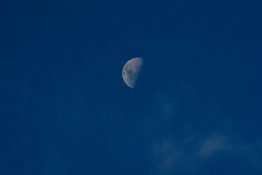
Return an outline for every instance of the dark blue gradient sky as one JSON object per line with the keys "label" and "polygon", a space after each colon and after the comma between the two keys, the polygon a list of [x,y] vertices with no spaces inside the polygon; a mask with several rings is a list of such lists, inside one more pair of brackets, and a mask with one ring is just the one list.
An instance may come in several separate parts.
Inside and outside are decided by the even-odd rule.
{"label": "dark blue gradient sky", "polygon": [[[237,0],[221,1],[203,1],[183,0],[169,2],[131,1],[54,1],[13,0],[1,2],[0,9],[0,121],[0,175],[102,175],[106,174],[119,175],[240,175],[262,175],[262,78],[262,2]],[[121,70],[126,60],[137,56],[144,58],[143,72],[135,89],[128,88],[122,81]]]}

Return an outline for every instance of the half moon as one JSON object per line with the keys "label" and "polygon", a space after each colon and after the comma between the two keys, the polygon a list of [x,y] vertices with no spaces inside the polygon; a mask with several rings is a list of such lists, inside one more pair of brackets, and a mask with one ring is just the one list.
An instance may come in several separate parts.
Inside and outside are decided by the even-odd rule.
{"label": "half moon", "polygon": [[122,70],[122,77],[127,86],[131,88],[135,88],[136,84],[140,74],[143,63],[143,59],[139,57],[135,57],[137,58],[133,58],[126,62]]}

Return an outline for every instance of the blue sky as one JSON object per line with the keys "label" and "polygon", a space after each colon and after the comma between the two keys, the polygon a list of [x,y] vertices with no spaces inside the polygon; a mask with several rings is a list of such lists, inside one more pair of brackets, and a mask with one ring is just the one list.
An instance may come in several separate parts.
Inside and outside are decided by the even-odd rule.
{"label": "blue sky", "polygon": [[[262,84],[261,80],[262,70],[262,5],[261,1],[181,1],[163,2],[109,1],[105,2],[87,1],[31,1],[14,1],[1,2],[0,56],[0,175],[24,174],[29,175],[83,175],[117,174],[160,175],[189,175],[244,174],[257,175],[262,173],[262,131],[261,126]],[[123,66],[128,59],[139,56],[144,58],[144,66],[137,87],[133,89],[128,88],[122,80],[121,73]]]}

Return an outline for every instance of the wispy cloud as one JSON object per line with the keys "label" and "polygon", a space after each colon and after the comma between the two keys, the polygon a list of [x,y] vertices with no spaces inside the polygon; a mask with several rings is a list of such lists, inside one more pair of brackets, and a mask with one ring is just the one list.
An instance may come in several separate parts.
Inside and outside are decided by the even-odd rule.
{"label": "wispy cloud", "polygon": [[174,168],[175,164],[180,160],[183,155],[184,154],[182,149],[181,149],[176,145],[172,139],[164,139],[160,141],[155,143],[154,143],[152,151],[153,155],[152,157],[154,161],[153,161],[156,166],[157,169],[165,172],[170,170],[170,169]]}
{"label": "wispy cloud", "polygon": [[[191,140],[189,143],[188,138],[177,140],[173,138],[165,138],[157,140],[151,145],[151,154],[149,157],[152,164],[151,167],[155,173],[152,174],[160,174],[162,175],[175,173],[179,172],[183,174],[189,173],[189,174],[198,172],[207,168],[207,162],[216,161],[218,166],[225,163],[229,163],[229,160],[235,161],[234,163],[243,168],[247,166],[255,168],[249,171],[251,172],[256,171],[254,172],[262,171],[261,164],[262,166],[262,152],[262,144],[259,144],[259,141],[253,144],[235,143],[231,141],[233,139],[226,136],[216,134],[212,134],[204,139],[199,137]],[[225,162],[223,162],[223,157],[228,157],[228,155],[231,159],[225,158]],[[221,157],[222,159],[217,159],[217,157]]]}
{"label": "wispy cloud", "polygon": [[[236,168],[237,167],[244,169],[251,174],[255,172],[262,172],[262,142],[258,140],[251,142],[247,141],[237,133],[227,132],[228,123],[222,121],[223,117],[219,118],[219,117],[212,119],[220,120],[216,129],[212,128],[212,126],[207,127],[201,131],[195,130],[197,123],[193,123],[198,120],[193,120],[181,119],[179,97],[175,98],[171,98],[161,95],[156,97],[158,108],[153,109],[155,116],[151,116],[157,120],[151,128],[157,128],[157,131],[152,133],[156,134],[156,137],[150,137],[149,144],[149,160],[151,163],[151,170],[153,175],[180,174],[189,174],[200,173],[213,166],[223,166],[227,169],[231,168],[232,172],[238,172],[242,170],[235,171],[234,168],[228,165],[232,162]],[[192,129],[185,130],[185,126],[192,126]],[[177,124],[178,121],[182,121],[182,125]],[[217,162],[210,165],[208,164],[211,162]],[[225,172],[226,170],[220,170],[221,172]],[[193,118],[194,117],[188,117],[188,119]],[[223,123],[227,123],[224,126]]]}
{"label": "wispy cloud", "polygon": [[232,146],[230,142],[229,143],[229,139],[224,136],[218,135],[211,135],[211,136],[206,138],[200,145],[198,152],[200,156],[209,156],[217,152],[222,151],[228,149],[230,149]]}

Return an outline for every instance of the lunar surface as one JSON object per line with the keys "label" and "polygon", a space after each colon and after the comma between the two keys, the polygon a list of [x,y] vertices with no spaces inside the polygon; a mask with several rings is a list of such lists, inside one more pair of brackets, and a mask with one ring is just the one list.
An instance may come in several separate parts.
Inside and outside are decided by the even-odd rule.
{"label": "lunar surface", "polygon": [[133,58],[126,62],[124,66],[122,71],[122,75],[123,79],[127,86],[131,88],[135,88],[136,84],[140,74],[143,63],[143,59],[138,57],[134,58]]}

